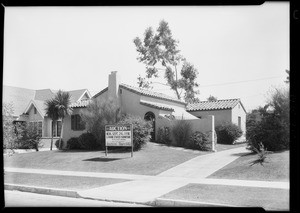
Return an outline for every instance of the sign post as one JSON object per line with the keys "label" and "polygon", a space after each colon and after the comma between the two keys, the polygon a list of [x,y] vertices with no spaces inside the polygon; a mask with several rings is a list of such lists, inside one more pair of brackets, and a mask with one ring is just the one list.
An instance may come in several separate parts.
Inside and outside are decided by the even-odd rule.
{"label": "sign post", "polygon": [[108,147],[111,146],[116,146],[127,147],[131,146],[131,157],[133,157],[133,128],[132,124],[127,124],[129,125],[106,125],[105,128],[105,149],[106,149],[105,153],[106,157],[108,153]]}

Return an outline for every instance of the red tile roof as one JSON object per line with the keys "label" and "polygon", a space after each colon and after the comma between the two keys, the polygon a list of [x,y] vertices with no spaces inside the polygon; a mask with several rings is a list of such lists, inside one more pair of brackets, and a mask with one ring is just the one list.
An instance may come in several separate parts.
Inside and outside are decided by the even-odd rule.
{"label": "red tile roof", "polygon": [[71,103],[70,107],[73,108],[82,108],[87,107],[87,106],[90,102],[90,100],[81,100],[83,101],[79,101],[72,103]]}
{"label": "red tile roof", "polygon": [[176,98],[166,95],[162,93],[155,92],[148,90],[135,87],[124,84],[120,84],[120,88],[123,88],[135,93],[146,96],[151,97],[157,98],[159,99],[166,100],[182,104],[186,104],[185,102]]}
{"label": "red tile roof", "polygon": [[151,107],[158,109],[160,109],[170,111],[174,111],[174,109],[170,107],[164,106],[160,104],[150,102],[144,101],[140,101],[140,104]]}
{"label": "red tile roof", "polygon": [[196,103],[188,104],[187,107],[187,111],[197,111],[214,110],[218,110],[231,109],[235,107],[240,101],[240,99],[226,99],[226,100],[208,101],[203,101]]}

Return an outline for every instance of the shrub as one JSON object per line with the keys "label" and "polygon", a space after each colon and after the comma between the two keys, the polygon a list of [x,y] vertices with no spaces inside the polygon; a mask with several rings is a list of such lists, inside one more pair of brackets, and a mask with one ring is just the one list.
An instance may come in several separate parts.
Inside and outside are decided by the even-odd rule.
{"label": "shrub", "polygon": [[227,122],[224,123],[220,125],[216,126],[215,130],[216,130],[218,141],[219,143],[228,144],[233,144],[235,140],[242,136],[242,130],[235,124]]}
{"label": "shrub", "polygon": [[64,143],[62,138],[61,140],[61,144],[59,148],[59,140],[58,138],[55,142],[55,145],[57,149],[61,150]]}
{"label": "shrub", "polygon": [[81,134],[78,138],[78,142],[81,149],[85,149],[90,150],[97,149],[99,147],[99,143],[98,145],[97,140],[95,136],[91,133],[85,133]]}
{"label": "shrub", "polygon": [[136,151],[141,149],[146,143],[150,141],[151,137],[152,126],[151,122],[147,121],[146,121],[140,117],[131,115],[126,115],[117,123],[121,125],[132,124],[133,126],[133,150]]}
{"label": "shrub", "polygon": [[171,143],[170,134],[170,128],[168,127],[161,127],[158,129],[157,138],[157,142],[160,143],[169,145]]}
{"label": "shrub", "polygon": [[175,145],[183,147],[188,141],[191,135],[192,130],[191,129],[191,125],[188,121],[182,120],[176,120],[173,125],[172,128],[172,133],[174,137],[175,143],[176,143]]}
{"label": "shrub", "polygon": [[276,89],[273,93],[268,103],[265,107],[261,107],[257,109],[252,111],[247,117],[247,124],[246,126],[247,130],[246,134],[248,145],[248,149],[252,150],[253,152],[257,150],[260,151],[261,148],[260,143],[269,151],[278,151],[282,150],[289,149],[290,137],[290,130],[289,105],[289,95],[288,91],[284,90]]}
{"label": "shrub", "polygon": [[[77,137],[74,137],[70,138],[67,142],[67,149],[81,149],[81,147],[79,141]],[[57,145],[58,147],[58,144]]]}
{"label": "shrub", "polygon": [[82,119],[86,126],[86,130],[94,135],[96,139],[99,146],[103,149],[105,146],[105,125],[111,124],[115,124],[120,120],[121,116],[120,106],[119,106],[117,102],[111,99],[107,99],[109,100],[93,100],[81,114]]}
{"label": "shrub", "polygon": [[36,149],[36,151],[39,151],[39,148],[42,147],[41,140],[41,136],[39,135],[37,126],[29,124],[19,125],[17,132],[18,130],[18,136],[19,134],[17,145],[18,143],[18,148],[25,149]]}
{"label": "shrub", "polygon": [[190,137],[190,139],[187,147],[190,148],[199,150],[206,151],[211,149],[211,147],[209,143],[209,134],[206,134],[199,131],[195,131]]}

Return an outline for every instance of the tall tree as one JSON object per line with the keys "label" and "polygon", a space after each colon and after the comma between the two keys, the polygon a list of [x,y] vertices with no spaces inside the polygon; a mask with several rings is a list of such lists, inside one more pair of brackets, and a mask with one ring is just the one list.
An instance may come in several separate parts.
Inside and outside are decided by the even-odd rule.
{"label": "tall tree", "polygon": [[58,118],[61,119],[61,123],[62,127],[61,128],[61,132],[59,142],[59,148],[61,147],[61,143],[64,127],[64,118],[72,113],[72,110],[70,106],[71,102],[70,97],[71,99],[71,95],[67,92],[65,92],[61,90],[59,90],[54,98],[55,106],[57,108]]}
{"label": "tall tree", "polygon": [[58,114],[58,109],[56,107],[56,101],[53,99],[48,99],[50,100],[46,100],[45,104],[46,106],[45,111],[46,109],[46,116],[47,116],[52,120],[51,137],[51,143],[50,150],[52,150],[53,144],[53,128],[54,124],[58,119],[59,115]]}
{"label": "tall tree", "polygon": [[13,104],[11,103],[7,103],[3,102],[2,114],[3,130],[3,149],[11,149],[13,152],[13,150],[15,147],[15,143],[17,139],[15,132],[15,127],[13,123],[14,119],[13,118],[13,112],[14,114],[13,108]]}
{"label": "tall tree", "polygon": [[160,71],[164,72],[164,77],[168,85],[175,93],[178,99],[182,99],[182,95],[186,102],[192,102],[198,100],[196,96],[199,92],[196,88],[199,86],[196,80],[198,73],[197,69],[182,56],[177,48],[179,42],[174,39],[168,24],[166,21],[162,20],[159,24],[155,34],[151,27],[147,28],[145,31],[143,40],[137,37],[133,40],[138,54],[138,61],[144,63],[146,67],[146,77],[138,76],[138,83],[140,87],[146,88],[150,88],[152,78],[158,78]]}

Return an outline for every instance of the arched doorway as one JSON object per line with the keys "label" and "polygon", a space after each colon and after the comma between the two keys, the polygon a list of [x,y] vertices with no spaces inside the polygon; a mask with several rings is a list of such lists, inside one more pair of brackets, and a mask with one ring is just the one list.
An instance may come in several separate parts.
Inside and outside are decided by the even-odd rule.
{"label": "arched doorway", "polygon": [[147,121],[151,121],[152,123],[153,129],[151,133],[151,140],[152,142],[155,141],[155,117],[154,113],[149,111],[149,112],[146,113],[144,117],[145,120]]}

